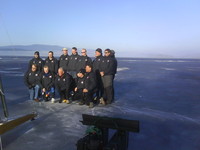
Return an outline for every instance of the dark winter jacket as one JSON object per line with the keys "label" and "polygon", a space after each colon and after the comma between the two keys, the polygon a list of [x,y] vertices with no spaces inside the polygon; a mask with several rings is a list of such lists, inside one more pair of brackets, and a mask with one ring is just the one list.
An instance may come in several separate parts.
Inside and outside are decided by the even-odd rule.
{"label": "dark winter jacket", "polygon": [[24,82],[27,87],[30,88],[34,87],[35,85],[39,85],[40,83],[39,79],[40,81],[40,76],[39,71],[36,71],[34,72],[30,70],[29,70],[25,73],[24,78]]}
{"label": "dark winter jacket", "polygon": [[99,73],[100,71],[100,67],[103,60],[103,56],[100,56],[96,57],[93,61],[93,71],[97,74],[101,74]]}
{"label": "dark winter jacket", "polygon": [[40,86],[41,88],[45,88],[46,90],[50,90],[51,87],[54,87],[54,82],[55,78],[54,73],[49,72],[49,73],[42,72],[40,75]]}
{"label": "dark winter jacket", "polygon": [[68,65],[70,58],[70,56],[68,55],[64,55],[64,54],[60,56],[59,61],[59,67],[61,67],[65,70],[68,71]]}
{"label": "dark winter jacket", "polygon": [[113,57],[109,56],[105,57],[107,56],[104,56],[103,60],[100,66],[100,72],[104,72],[104,75],[114,75],[116,71],[116,65],[115,61]]}
{"label": "dark winter jacket", "polygon": [[43,68],[44,64],[44,59],[43,61],[40,57],[36,58],[35,57],[33,58],[29,61],[29,69],[31,70],[32,65],[35,64],[37,65],[37,70],[41,72]]}
{"label": "dark winter jacket", "polygon": [[78,77],[77,80],[77,89],[84,89],[85,85],[85,76],[82,78]]}
{"label": "dark winter jacket", "polygon": [[95,72],[88,72],[90,73],[86,73],[85,78],[85,87],[83,87],[89,91],[93,91],[96,87],[96,77],[94,73]]}
{"label": "dark winter jacket", "polygon": [[66,73],[61,76],[61,77],[57,75],[55,81],[55,85],[58,90],[58,91],[69,90],[71,86],[72,81],[72,77],[67,73]]}
{"label": "dark winter jacket", "polygon": [[45,66],[46,64],[49,68],[49,72],[50,71],[56,74],[58,70],[58,61],[54,56],[51,61],[48,56],[45,61]]}
{"label": "dark winter jacket", "polygon": [[68,62],[68,67],[69,71],[78,71],[77,66],[77,64],[79,59],[79,55],[78,54],[74,55],[72,54],[70,57],[69,64]]}
{"label": "dark winter jacket", "polygon": [[77,64],[77,71],[79,71],[81,69],[85,69],[86,65],[88,64],[92,65],[92,59],[90,57],[86,56],[79,56],[79,58]]}

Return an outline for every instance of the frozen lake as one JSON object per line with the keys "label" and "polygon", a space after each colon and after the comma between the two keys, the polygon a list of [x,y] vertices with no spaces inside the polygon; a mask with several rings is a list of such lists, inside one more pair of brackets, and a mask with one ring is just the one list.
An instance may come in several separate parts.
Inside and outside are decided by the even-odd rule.
{"label": "frozen lake", "polygon": [[[105,107],[98,106],[91,109],[85,106],[80,106],[76,104],[42,103],[33,103],[28,100],[28,91],[23,82],[23,75],[27,68],[28,61],[32,57],[0,57],[0,72],[3,81],[10,117],[13,117],[37,111],[39,115],[38,119],[32,122],[28,122],[3,135],[2,140],[4,150],[21,150],[25,149],[34,150],[75,150],[77,140],[82,137],[85,133],[86,126],[83,126],[80,122],[83,113],[86,114],[123,118],[140,121],[140,133],[130,133],[129,144],[129,150],[200,150],[200,143],[199,145],[200,136],[200,60],[192,59],[154,59],[118,58],[118,73],[115,79],[115,102]],[[0,114],[3,115],[1,108]]]}

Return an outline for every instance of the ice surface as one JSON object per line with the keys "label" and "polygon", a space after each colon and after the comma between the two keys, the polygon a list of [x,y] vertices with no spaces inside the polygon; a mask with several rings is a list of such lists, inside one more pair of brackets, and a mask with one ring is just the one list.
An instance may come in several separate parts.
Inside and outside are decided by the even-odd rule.
{"label": "ice surface", "polygon": [[[15,75],[15,71],[22,74],[26,71],[27,63],[30,58],[26,57],[12,59],[11,57],[7,57],[0,60],[0,69],[9,110],[10,117],[13,117],[33,112],[37,112],[39,116],[35,121],[30,121],[3,135],[2,138],[4,150],[23,150],[27,149],[32,150],[75,150],[77,140],[82,137],[85,133],[86,126],[84,126],[78,121],[82,120],[81,115],[86,114],[116,117],[140,121],[140,133],[130,133],[129,144],[129,150],[200,150],[200,145],[199,143],[200,135],[200,72],[199,68],[200,64],[199,60],[182,60],[134,59],[118,59],[118,73],[115,79],[115,103],[104,107],[97,106],[91,109],[86,106],[80,106],[75,103],[71,104],[65,104],[45,102],[36,103],[32,101],[28,100],[28,91],[23,82],[23,76]],[[0,113],[3,116],[2,110]]]}

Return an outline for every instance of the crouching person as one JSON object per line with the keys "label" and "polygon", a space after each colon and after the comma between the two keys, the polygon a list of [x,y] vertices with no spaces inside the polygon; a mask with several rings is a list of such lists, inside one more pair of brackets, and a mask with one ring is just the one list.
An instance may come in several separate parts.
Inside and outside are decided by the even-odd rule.
{"label": "crouching person", "polygon": [[75,98],[78,95],[81,100],[79,104],[82,105],[84,104],[89,105],[89,108],[93,108],[94,107],[93,100],[94,89],[96,88],[96,83],[95,76],[93,72],[91,72],[92,68],[91,65],[86,65],[86,71],[85,69],[81,69],[78,73],[77,76],[78,78],[77,83],[77,87],[75,89]]}
{"label": "crouching person", "polygon": [[94,107],[93,98],[94,100],[93,96],[96,91],[95,92],[96,88],[96,77],[93,71],[92,70],[92,66],[91,64],[87,64],[85,68],[86,72],[85,83],[85,87],[83,91],[85,93],[86,97],[86,100],[88,104],[89,102],[89,106],[90,108]]}
{"label": "crouching person", "polygon": [[42,94],[44,101],[49,101],[50,99],[53,104],[55,101],[55,91],[54,82],[55,76],[54,78],[54,73],[53,73],[49,71],[49,68],[46,64],[43,68],[43,72],[41,73],[40,78],[41,88]]}
{"label": "crouching person", "polygon": [[36,100],[34,101],[39,102],[39,96],[38,98],[40,88],[39,75],[39,71],[37,71],[37,66],[36,64],[32,64],[31,69],[26,72],[24,76],[24,81],[26,86],[29,88],[30,100]]}
{"label": "crouching person", "polygon": [[61,66],[58,70],[58,75],[56,76],[55,83],[56,89],[57,89],[60,96],[60,98],[59,103],[63,103],[61,102],[69,104],[71,102],[69,101],[70,87],[72,82],[72,78],[68,73],[64,72],[63,68]]}

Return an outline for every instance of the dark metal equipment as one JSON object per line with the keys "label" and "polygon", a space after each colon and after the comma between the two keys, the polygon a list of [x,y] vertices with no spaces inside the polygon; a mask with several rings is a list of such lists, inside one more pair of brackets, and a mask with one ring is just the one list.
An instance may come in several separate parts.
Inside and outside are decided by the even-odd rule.
{"label": "dark metal equipment", "polygon": [[[77,141],[77,150],[127,150],[128,146],[129,132],[139,132],[139,121],[135,120],[130,120],[118,118],[105,117],[95,116],[84,114],[82,114],[83,121],[81,121],[83,125],[87,125],[91,126],[91,125],[101,130],[101,134],[97,134],[93,131],[89,133],[84,137]],[[116,131],[113,136],[109,139],[109,129],[115,129]]]}
{"label": "dark metal equipment", "polygon": [[37,115],[36,113],[32,113],[21,117],[16,118],[11,120],[12,119],[8,119],[9,115],[6,103],[4,91],[2,83],[1,76],[0,77],[0,99],[2,103],[3,110],[5,118],[4,120],[0,120],[0,135],[1,135],[10,130],[25,122],[29,120],[34,120],[34,119]]}
{"label": "dark metal equipment", "polygon": [[5,97],[3,86],[1,78],[1,75],[0,77],[0,96],[2,103],[2,104],[4,115],[7,119],[8,117],[9,116],[7,107]]}

